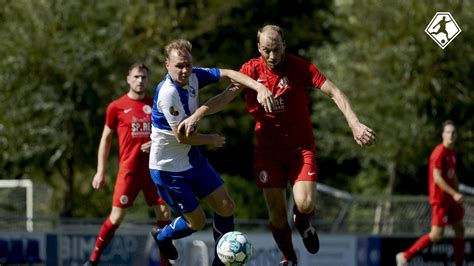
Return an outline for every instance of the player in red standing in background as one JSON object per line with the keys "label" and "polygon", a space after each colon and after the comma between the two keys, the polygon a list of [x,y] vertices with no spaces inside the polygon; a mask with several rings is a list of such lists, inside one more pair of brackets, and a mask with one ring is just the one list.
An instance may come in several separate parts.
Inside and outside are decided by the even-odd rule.
{"label": "player in red standing in background", "polygon": [[456,172],[456,153],[454,149],[454,145],[457,137],[456,127],[452,120],[448,120],[442,124],[442,143],[437,145],[432,152],[429,161],[429,198],[432,209],[432,224],[430,233],[419,238],[410,248],[403,252],[398,253],[396,257],[397,266],[405,266],[417,254],[430,245],[438,242],[443,238],[445,225],[451,224],[455,233],[454,244],[454,259],[457,266],[462,266],[464,259],[464,226],[463,224],[464,210],[462,206],[463,200],[463,196],[458,190],[458,180]]}
{"label": "player in red standing in background", "polygon": [[285,54],[285,43],[282,29],[275,25],[266,25],[257,32],[258,50],[261,56],[250,60],[241,67],[240,71],[261,83],[270,89],[275,98],[275,105],[272,112],[266,112],[257,102],[256,93],[241,86],[230,87],[203,105],[190,117],[180,124],[179,128],[186,128],[186,134],[190,134],[202,117],[219,111],[242,91],[244,91],[248,111],[256,121],[255,129],[256,139],[254,171],[257,186],[263,189],[270,220],[270,227],[274,238],[283,255],[283,259],[280,265],[297,265],[297,257],[293,246],[287,216],[286,190],[289,183],[292,189],[295,204],[293,208],[295,226],[301,235],[306,249],[314,255],[319,249],[319,237],[310,222],[315,213],[315,201],[317,176],[316,155],[316,147],[308,108],[309,102],[308,87],[318,88],[332,98],[345,117],[352,131],[355,141],[361,146],[374,144],[376,133],[359,121],[346,96],[309,62],[299,57]]}
{"label": "player in red standing in background", "polygon": [[[106,173],[106,162],[108,158],[112,139],[115,132],[117,132],[119,147],[119,168],[115,184],[111,213],[100,229],[95,246],[89,259],[84,265],[98,265],[102,254],[125,216],[127,208],[131,207],[138,193],[142,191],[149,206],[153,207],[157,220],[157,226],[161,228],[170,222],[171,216],[170,211],[158,194],[157,190],[151,179],[148,166],[149,162],[149,153],[151,142],[150,138],[151,128],[151,116],[153,100],[145,95],[148,73],[148,68],[143,64],[135,64],[130,67],[127,78],[129,92],[113,102],[107,107],[106,120],[99,146],[97,171],[92,182],[93,189],[99,190],[104,186]],[[160,260],[160,265],[170,265],[168,260],[162,256]]]}

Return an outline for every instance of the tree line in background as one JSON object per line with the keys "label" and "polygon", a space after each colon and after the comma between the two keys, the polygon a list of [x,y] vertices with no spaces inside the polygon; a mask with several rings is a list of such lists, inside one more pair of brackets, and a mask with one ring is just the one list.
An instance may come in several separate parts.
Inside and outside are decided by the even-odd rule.
{"label": "tree line in background", "polygon": [[[266,23],[278,24],[286,30],[287,52],[300,55],[311,61],[348,95],[359,118],[378,133],[378,143],[373,147],[362,149],[354,142],[346,122],[334,103],[320,92],[311,90],[314,129],[318,146],[319,181],[354,193],[389,194],[427,194],[427,161],[432,148],[440,141],[440,124],[446,119],[452,119],[458,124],[460,135],[458,149],[461,160],[461,181],[468,184],[474,184],[474,120],[472,116],[474,112],[474,60],[473,7],[470,1],[454,1],[443,3],[432,1],[300,1],[203,0],[191,1],[120,1],[0,0],[0,104],[0,179],[27,178],[48,184],[55,189],[55,204],[53,208],[65,216],[95,216],[108,214],[111,197],[116,170],[117,148],[113,150],[109,159],[107,185],[102,193],[93,192],[90,184],[96,168],[97,149],[107,104],[127,91],[125,80],[128,68],[133,62],[142,62],[150,66],[149,88],[152,97],[156,85],[165,74],[163,48],[166,43],[175,38],[185,38],[193,42],[194,65],[209,67],[213,66],[238,69],[243,62],[258,55],[256,47],[256,30]],[[227,137],[227,144],[222,150],[205,150],[211,162],[225,178],[229,189],[237,202],[237,218],[264,218],[263,200],[253,181],[252,172],[253,150],[253,121],[246,112],[243,99],[236,99],[222,112],[204,120],[200,130],[222,133]],[[423,31],[437,11],[450,11],[463,31],[449,46],[442,50]],[[201,95],[202,102],[221,91],[223,86],[212,86]]]}

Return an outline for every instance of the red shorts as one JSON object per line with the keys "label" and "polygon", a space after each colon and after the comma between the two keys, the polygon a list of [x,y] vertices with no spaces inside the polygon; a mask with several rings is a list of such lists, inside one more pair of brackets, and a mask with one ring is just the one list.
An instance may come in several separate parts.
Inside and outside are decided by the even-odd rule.
{"label": "red shorts", "polygon": [[143,171],[139,174],[127,171],[122,172],[124,173],[119,172],[115,184],[112,206],[123,208],[131,207],[135,199],[140,191],[143,191],[144,196],[146,201],[149,206],[158,205],[165,205],[165,203],[158,194],[157,189],[150,176],[149,171]]}
{"label": "red shorts", "polygon": [[254,174],[258,188],[287,188],[288,183],[292,186],[298,181],[308,181],[317,182],[318,169],[316,163],[316,155],[314,150],[295,149],[293,152],[269,154],[255,152]]}
{"label": "red shorts", "polygon": [[432,204],[432,226],[442,226],[451,225],[456,223],[462,220],[464,216],[464,208],[459,204],[455,202],[448,204]]}

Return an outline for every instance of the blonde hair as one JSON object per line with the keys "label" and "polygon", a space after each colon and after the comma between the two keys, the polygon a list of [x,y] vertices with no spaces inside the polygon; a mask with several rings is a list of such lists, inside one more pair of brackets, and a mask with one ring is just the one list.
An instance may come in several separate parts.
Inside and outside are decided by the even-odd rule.
{"label": "blonde hair", "polygon": [[188,40],[182,39],[177,39],[170,42],[170,43],[166,45],[165,50],[165,58],[169,60],[169,56],[172,50],[176,50],[182,52],[187,52],[191,54],[192,50],[192,45]]}

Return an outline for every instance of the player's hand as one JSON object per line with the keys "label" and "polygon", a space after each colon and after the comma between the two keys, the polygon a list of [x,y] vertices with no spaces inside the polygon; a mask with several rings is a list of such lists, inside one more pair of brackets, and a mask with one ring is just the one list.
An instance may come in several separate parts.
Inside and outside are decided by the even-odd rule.
{"label": "player's hand", "polygon": [[363,124],[359,122],[356,123],[356,124],[352,126],[353,135],[354,139],[361,147],[365,146],[369,146],[376,143],[376,135],[374,131]]}
{"label": "player's hand", "polygon": [[92,182],[92,186],[95,190],[99,190],[100,189],[104,186],[105,182],[105,177],[104,175],[100,173],[96,173],[94,177]]}
{"label": "player's hand", "polygon": [[222,147],[225,143],[226,141],[225,137],[218,134],[213,134],[209,135],[211,139],[211,143],[210,146],[214,148],[218,148]]}
{"label": "player's hand", "polygon": [[199,116],[191,115],[191,116],[182,121],[181,122],[178,126],[178,131],[180,134],[184,134],[185,136],[189,136],[195,132],[196,132],[197,128],[197,126],[201,118]]}
{"label": "player's hand", "polygon": [[276,109],[275,108],[275,99],[272,93],[271,93],[264,85],[262,89],[258,91],[257,97],[257,101],[264,107],[265,112],[269,113]]}
{"label": "player's hand", "polygon": [[458,203],[461,204],[464,202],[464,198],[462,194],[457,192],[453,195],[453,199]]}
{"label": "player's hand", "polygon": [[149,141],[147,142],[143,144],[142,144],[140,148],[142,152],[149,153],[151,148],[152,141]]}

